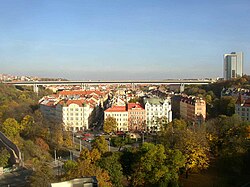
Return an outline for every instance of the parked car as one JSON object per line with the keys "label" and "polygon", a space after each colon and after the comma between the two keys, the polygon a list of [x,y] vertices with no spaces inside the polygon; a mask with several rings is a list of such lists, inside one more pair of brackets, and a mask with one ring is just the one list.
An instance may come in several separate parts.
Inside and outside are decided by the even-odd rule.
{"label": "parked car", "polygon": [[85,133],[84,136],[87,137],[91,136],[91,134],[89,133]]}
{"label": "parked car", "polygon": [[80,134],[75,135],[76,138],[80,138],[84,137]]}
{"label": "parked car", "polygon": [[95,139],[87,137],[86,137],[84,137],[81,139],[87,142],[91,142]]}

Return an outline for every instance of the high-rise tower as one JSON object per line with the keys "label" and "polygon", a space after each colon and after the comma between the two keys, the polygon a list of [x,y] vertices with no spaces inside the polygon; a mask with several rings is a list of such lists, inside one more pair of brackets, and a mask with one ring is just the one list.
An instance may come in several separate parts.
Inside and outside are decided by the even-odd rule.
{"label": "high-rise tower", "polygon": [[230,54],[224,54],[224,80],[229,80],[233,78],[241,77],[243,74],[243,52],[233,52]]}

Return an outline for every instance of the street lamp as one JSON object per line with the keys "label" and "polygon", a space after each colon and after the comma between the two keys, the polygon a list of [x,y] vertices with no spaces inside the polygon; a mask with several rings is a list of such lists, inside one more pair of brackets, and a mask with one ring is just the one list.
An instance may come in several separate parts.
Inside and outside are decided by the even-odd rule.
{"label": "street lamp", "polygon": [[109,136],[109,153],[110,151],[110,142],[111,138]]}
{"label": "street lamp", "polygon": [[81,139],[80,140],[80,153],[82,149]]}
{"label": "street lamp", "polygon": [[72,135],[73,147],[74,145],[74,131],[72,131]]}
{"label": "street lamp", "polygon": [[56,149],[54,149],[54,153],[55,163],[56,165]]}

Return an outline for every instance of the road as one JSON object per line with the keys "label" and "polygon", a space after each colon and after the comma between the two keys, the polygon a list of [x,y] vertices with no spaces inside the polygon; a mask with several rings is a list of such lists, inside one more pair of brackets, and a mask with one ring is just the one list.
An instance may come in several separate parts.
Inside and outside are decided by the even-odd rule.
{"label": "road", "polygon": [[27,180],[30,175],[31,175],[32,171],[33,170],[29,170],[21,168],[21,169],[18,170],[13,172],[7,173],[4,174],[0,176],[0,186],[3,187],[22,187],[27,186],[28,180]]}

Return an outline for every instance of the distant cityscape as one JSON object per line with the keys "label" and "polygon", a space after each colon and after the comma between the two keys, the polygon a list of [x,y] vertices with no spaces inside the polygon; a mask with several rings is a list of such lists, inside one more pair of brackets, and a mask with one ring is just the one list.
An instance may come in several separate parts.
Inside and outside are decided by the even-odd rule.
{"label": "distant cityscape", "polygon": [[[91,142],[95,142],[98,138],[103,136],[103,141],[109,144],[108,150],[111,151],[111,138],[129,137],[131,139],[137,141],[132,146],[138,146],[137,140],[140,139],[143,146],[146,135],[148,143],[154,143],[158,135],[166,128],[166,124],[175,124],[178,118],[178,123],[186,123],[188,131],[197,132],[195,131],[203,128],[207,121],[212,120],[211,116],[218,117],[220,109],[226,106],[226,114],[230,115],[237,114],[243,122],[250,122],[250,90],[247,86],[243,88],[234,86],[219,88],[219,96],[216,96],[214,91],[206,91],[212,83],[218,84],[233,81],[238,81],[243,84],[248,82],[248,76],[243,75],[243,52],[233,52],[224,55],[223,64],[223,78],[211,79],[180,79],[174,84],[170,84],[166,81],[138,82],[137,83],[122,81],[89,81],[85,83],[75,81],[68,81],[62,78],[43,78],[28,76],[16,76],[5,74],[0,74],[0,81],[5,84],[12,84],[19,87],[26,86],[33,86],[34,94],[30,88],[28,91],[40,99],[36,104],[39,111],[48,124],[52,124],[47,130],[57,127],[61,133],[69,133],[72,138],[70,141],[74,146],[80,146],[80,153],[82,148],[82,144],[81,140],[84,140],[83,146],[87,149],[91,150]],[[15,152],[11,157],[14,163],[24,164],[19,149],[2,133],[0,133],[0,138],[10,151]],[[70,160],[74,160],[73,158],[75,153],[75,161],[81,155],[77,150],[70,148]],[[81,178],[81,183],[86,180],[96,184],[98,183],[95,178]],[[62,158],[56,156],[56,149],[54,149],[55,159],[55,163],[63,165],[64,163],[59,161]],[[174,128],[172,125],[169,136],[173,136],[168,143],[173,142]],[[112,127],[110,131],[105,129],[109,121]],[[40,90],[50,94],[39,96]],[[61,183],[51,183],[51,186],[66,183],[66,181]],[[74,179],[67,182],[74,184],[77,183]],[[64,171],[58,167],[58,174]],[[120,151],[120,149],[112,148],[113,151]],[[25,99],[24,94],[21,98]]]}

